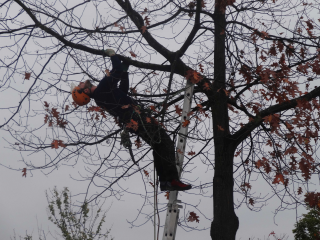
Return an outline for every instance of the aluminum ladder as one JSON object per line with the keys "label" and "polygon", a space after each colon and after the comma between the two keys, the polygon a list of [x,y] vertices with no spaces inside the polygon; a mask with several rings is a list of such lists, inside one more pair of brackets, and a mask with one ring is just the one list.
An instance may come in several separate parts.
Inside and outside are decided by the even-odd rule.
{"label": "aluminum ladder", "polygon": [[[182,168],[188,132],[188,126],[182,127],[183,122],[189,119],[188,113],[190,112],[191,108],[192,99],[194,86],[191,82],[187,80],[184,97],[183,109],[180,123],[181,125],[178,139],[176,155],[177,163],[177,169],[180,178],[181,174]],[[177,199],[178,191],[171,191],[169,195],[169,199],[164,229],[163,236],[162,240],[174,240],[175,238],[178,221],[179,213],[179,208],[182,208],[182,205],[178,205],[181,201]]]}

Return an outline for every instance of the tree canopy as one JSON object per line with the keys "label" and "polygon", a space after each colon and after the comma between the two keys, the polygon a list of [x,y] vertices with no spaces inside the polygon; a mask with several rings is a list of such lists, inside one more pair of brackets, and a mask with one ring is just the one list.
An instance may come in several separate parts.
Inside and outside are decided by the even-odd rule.
{"label": "tree canopy", "polygon": [[[194,193],[200,197],[212,197],[214,212],[204,216],[211,221],[211,239],[234,239],[239,225],[234,209],[246,204],[251,210],[259,210],[265,201],[273,197],[280,199],[278,210],[294,208],[302,202],[303,193],[309,192],[308,184],[319,171],[318,147],[320,87],[316,86],[320,73],[319,18],[319,1],[289,0],[217,0],[213,1],[197,0],[144,1],[138,0],[36,1],[7,0],[0,4],[0,33],[1,113],[0,129],[5,132],[8,145],[13,149],[21,152],[25,165],[22,175],[27,176],[29,170],[41,169],[50,172],[62,165],[71,166],[84,164],[85,173],[80,176],[88,185],[88,190],[85,194],[85,202],[91,202],[101,197],[111,197],[120,198],[122,194],[143,194],[147,199],[152,195],[151,164],[150,147],[132,134],[136,147],[133,151],[140,168],[131,161],[130,154],[120,144],[120,128],[114,118],[92,103],[83,108],[72,103],[69,84],[91,79],[96,85],[110,69],[110,64],[103,51],[112,47],[121,60],[130,64],[131,95],[147,106],[161,127],[165,128],[172,138],[176,139],[180,127],[189,126],[188,141],[183,177],[193,181]],[[186,80],[195,85],[189,121],[180,122],[183,94]],[[141,172],[144,190],[127,191],[125,180]],[[259,188],[262,179],[269,188]],[[214,181],[203,181],[208,175]],[[181,224],[188,227],[186,218]],[[193,175],[198,171],[204,174]]]}

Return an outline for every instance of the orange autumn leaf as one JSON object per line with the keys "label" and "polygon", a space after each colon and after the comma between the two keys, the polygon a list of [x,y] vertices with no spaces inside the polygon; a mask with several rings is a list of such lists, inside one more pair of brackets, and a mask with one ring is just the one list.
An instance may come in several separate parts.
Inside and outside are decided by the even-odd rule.
{"label": "orange autumn leaf", "polygon": [[139,136],[135,141],[135,145],[138,149],[139,148],[142,146],[142,141],[141,143]]}
{"label": "orange autumn leaf", "polygon": [[293,128],[293,127],[290,123],[286,122],[285,123],[286,127],[290,130],[294,129]]}
{"label": "orange autumn leaf", "polygon": [[198,74],[198,72],[191,69],[187,71],[185,76],[187,80],[188,80],[192,83],[195,84],[199,82],[202,78],[200,74],[199,72]]}
{"label": "orange autumn leaf", "polygon": [[57,108],[52,108],[51,113],[53,116],[53,117],[58,118],[59,118],[59,113],[61,113],[57,111]]}
{"label": "orange autumn leaf", "polygon": [[59,144],[58,146],[58,140],[54,140],[51,144],[51,148],[59,149],[58,148]]}
{"label": "orange autumn leaf", "polygon": [[188,155],[192,156],[196,154],[195,153],[194,151],[190,151],[189,153],[188,151]]}
{"label": "orange autumn leaf", "polygon": [[146,121],[147,123],[151,123],[151,118],[150,117],[146,117]]}
{"label": "orange autumn leaf", "polygon": [[64,149],[66,146],[61,139],[60,141],[59,139],[59,146],[63,147]]}
{"label": "orange autumn leaf", "polygon": [[195,112],[191,111],[186,115],[189,116],[190,116],[194,114],[194,113]]}
{"label": "orange autumn leaf", "polygon": [[263,122],[270,123],[271,123],[272,119],[272,115],[269,115],[263,118],[265,121]]}
{"label": "orange autumn leaf", "polygon": [[204,5],[207,3],[203,0],[201,0],[201,7],[203,8],[207,7]]}
{"label": "orange autumn leaf", "polygon": [[135,131],[139,130],[138,129],[138,122],[137,122],[132,119],[131,120],[129,123],[127,123],[126,127],[129,128],[133,129]]}
{"label": "orange autumn leaf", "polygon": [[256,163],[256,167],[259,168],[263,165],[262,161],[260,160],[259,159]]}
{"label": "orange autumn leaf", "polygon": [[126,105],[124,105],[120,108],[125,109],[129,108],[130,104]]}
{"label": "orange autumn leaf", "polygon": [[150,19],[147,15],[144,19],[146,24],[146,26],[150,26]]}
{"label": "orange autumn leaf", "polygon": [[320,200],[320,193],[318,192],[307,192],[305,195],[305,202],[312,208],[318,205]]}
{"label": "orange autumn leaf", "polygon": [[293,146],[290,147],[285,151],[284,155],[293,154],[297,153],[297,148]]}
{"label": "orange autumn leaf", "polygon": [[250,189],[253,187],[249,184],[251,183],[245,182],[247,183],[243,183],[241,186],[242,189],[248,188],[246,189]]}
{"label": "orange autumn leaf", "polygon": [[144,173],[146,177],[149,177],[149,172],[145,170],[143,170]]}
{"label": "orange autumn leaf", "polygon": [[45,101],[44,102],[44,106],[47,108],[49,108],[49,104]]}
{"label": "orange autumn leaf", "polygon": [[44,120],[45,125],[48,121],[48,117],[49,118],[48,114],[46,114]]}
{"label": "orange autumn leaf", "polygon": [[199,66],[201,72],[203,73],[204,71],[203,65],[200,63]]}
{"label": "orange autumn leaf", "polygon": [[148,107],[150,108],[150,109],[155,112],[159,112],[157,111],[155,106],[152,105]]}
{"label": "orange autumn leaf", "polygon": [[277,184],[281,182],[284,183],[284,178],[282,174],[280,173],[276,173],[276,175],[272,183],[275,184]]}
{"label": "orange autumn leaf", "polygon": [[183,152],[179,149],[177,149],[177,152],[182,155],[183,155]]}
{"label": "orange autumn leaf", "polygon": [[140,108],[137,106],[134,105],[132,106],[135,112],[139,114],[141,114]]}
{"label": "orange autumn leaf", "polygon": [[219,125],[218,124],[218,128],[220,131],[224,131],[224,128]]}
{"label": "orange autumn leaf", "polygon": [[182,115],[182,109],[178,106],[180,105],[175,105],[175,110],[176,108],[175,112],[180,116]]}
{"label": "orange autumn leaf", "polygon": [[193,212],[190,212],[188,218],[188,222],[192,222],[197,221],[195,222],[199,223],[199,216],[195,215],[197,214]]}
{"label": "orange autumn leaf", "polygon": [[165,194],[166,199],[169,200],[169,198],[170,192],[168,190]]}
{"label": "orange autumn leaf", "polygon": [[188,120],[184,120],[182,123],[182,127],[187,127],[190,123],[190,121]]}
{"label": "orange autumn leaf", "polygon": [[59,145],[61,147],[64,147],[65,149],[66,146],[63,142],[62,140],[53,140],[53,142],[51,144],[51,148],[52,148],[58,149]]}
{"label": "orange autumn leaf", "polygon": [[210,86],[208,82],[205,82],[203,85],[203,90],[210,90]]}
{"label": "orange autumn leaf", "polygon": [[22,177],[26,177],[27,171],[26,173],[27,169],[25,168],[23,168],[22,171],[23,174]]}
{"label": "orange autumn leaf", "polygon": [[136,58],[137,57],[135,53],[132,51],[128,52],[132,55],[131,56]]}
{"label": "orange autumn leaf", "polygon": [[243,150],[240,150],[236,152],[234,156],[236,157],[239,156],[242,151]]}
{"label": "orange autumn leaf", "polygon": [[147,13],[148,9],[146,7],[143,11],[142,13],[141,11],[141,15],[143,15]]}
{"label": "orange autumn leaf", "polygon": [[101,111],[101,108],[97,106],[90,106],[92,107],[88,107],[87,111],[88,109],[88,112],[97,112]]}
{"label": "orange autumn leaf", "polygon": [[145,26],[143,26],[141,27],[142,33],[143,34],[147,31],[147,27]]}
{"label": "orange autumn leaf", "polygon": [[121,26],[119,27],[122,32],[124,32],[125,28],[126,27]]}
{"label": "orange autumn leaf", "polygon": [[29,80],[31,76],[31,73],[29,73],[25,72],[25,78],[23,79]]}

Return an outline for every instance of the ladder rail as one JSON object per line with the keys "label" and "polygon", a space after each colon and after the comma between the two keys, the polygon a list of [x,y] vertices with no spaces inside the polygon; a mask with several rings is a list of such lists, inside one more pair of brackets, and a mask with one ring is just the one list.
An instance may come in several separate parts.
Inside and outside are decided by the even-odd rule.
{"label": "ladder rail", "polygon": [[[188,132],[188,126],[182,128],[182,123],[190,118],[188,115],[189,111],[190,113],[192,100],[194,86],[191,82],[187,80],[184,97],[183,109],[180,123],[181,125],[178,139],[176,155],[177,163],[177,169],[180,178],[181,176],[182,169],[183,163],[185,150]],[[163,236],[162,240],[174,240],[175,238],[177,227],[179,215],[179,208],[183,207],[177,203],[182,202],[177,198],[178,192],[176,191],[170,191],[167,211]]]}

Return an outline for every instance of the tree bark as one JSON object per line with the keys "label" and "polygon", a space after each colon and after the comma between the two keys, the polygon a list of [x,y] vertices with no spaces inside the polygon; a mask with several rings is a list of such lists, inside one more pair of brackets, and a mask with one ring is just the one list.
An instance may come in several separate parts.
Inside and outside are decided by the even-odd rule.
{"label": "tree bark", "polygon": [[212,103],[211,105],[213,126],[215,150],[215,169],[213,181],[213,199],[214,219],[211,225],[211,236],[213,240],[235,240],[237,230],[239,225],[239,221],[234,211],[233,192],[233,163],[234,153],[236,146],[235,142],[231,139],[229,131],[228,101],[228,97],[225,91],[226,87],[226,76],[225,53],[225,33],[226,23],[225,14],[220,5],[216,4],[214,17],[215,31],[214,56],[214,82],[211,96],[208,96]]}
{"label": "tree bark", "polygon": [[215,151],[216,155],[215,160],[215,173],[213,181],[213,193],[214,219],[211,225],[211,238],[214,240],[235,240],[237,230],[239,226],[239,222],[237,217],[234,212],[233,193],[233,159],[234,149],[233,144],[228,143],[228,139],[223,139],[224,144],[219,144],[219,148]]}

